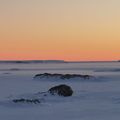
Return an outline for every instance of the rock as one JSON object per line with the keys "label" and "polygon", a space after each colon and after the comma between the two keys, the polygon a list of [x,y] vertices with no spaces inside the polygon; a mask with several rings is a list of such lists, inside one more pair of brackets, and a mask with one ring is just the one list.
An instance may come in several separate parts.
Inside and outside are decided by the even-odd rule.
{"label": "rock", "polygon": [[50,98],[50,96],[54,98],[54,97],[50,95],[55,95],[53,96],[57,95],[65,97],[72,96],[73,92],[72,88],[70,86],[63,84],[60,85],[56,86],[50,88],[48,91],[44,92],[39,92],[35,94],[29,94],[29,97],[28,95],[24,96],[19,97],[21,98],[12,99],[12,102],[18,104],[23,104],[21,105],[26,104],[41,104],[41,103],[46,101],[48,98],[49,100],[48,96],[48,94]]}
{"label": "rock", "polygon": [[33,104],[41,103],[39,99],[28,99],[20,98],[22,99],[17,99],[11,100],[15,103],[35,103]]}
{"label": "rock", "polygon": [[53,95],[58,94],[60,96],[65,96],[63,97],[72,96],[73,92],[72,88],[71,87],[64,84],[62,84],[57,86],[56,86],[49,89],[48,92]]}
{"label": "rock", "polygon": [[93,78],[93,76],[87,75],[73,74],[59,74],[55,73],[55,74],[48,73],[44,73],[42,74],[38,74],[33,77],[35,78],[39,78],[43,79],[41,78],[49,79],[47,78],[57,79],[57,78],[65,80],[76,78],[79,79],[88,79]]}

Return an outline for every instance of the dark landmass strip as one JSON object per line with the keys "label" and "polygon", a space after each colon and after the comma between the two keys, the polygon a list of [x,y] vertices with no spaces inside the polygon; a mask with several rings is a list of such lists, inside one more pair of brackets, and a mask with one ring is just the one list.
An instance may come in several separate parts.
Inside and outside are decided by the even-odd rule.
{"label": "dark landmass strip", "polygon": [[66,61],[62,60],[16,60],[18,61],[13,60],[9,61],[11,60],[7,61],[0,61],[0,63],[12,63],[25,64],[38,63],[68,63]]}
{"label": "dark landmass strip", "polygon": [[100,63],[113,62],[120,62],[120,60],[116,61],[72,61],[58,60],[0,60],[0,63],[10,63],[17,64],[15,63],[20,64],[25,64],[38,63]]}

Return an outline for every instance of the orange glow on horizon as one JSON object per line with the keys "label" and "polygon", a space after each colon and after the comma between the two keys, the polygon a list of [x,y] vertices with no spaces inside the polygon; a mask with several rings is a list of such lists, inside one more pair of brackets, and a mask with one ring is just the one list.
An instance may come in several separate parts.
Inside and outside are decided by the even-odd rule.
{"label": "orange glow on horizon", "polygon": [[0,12],[1,16],[0,23],[0,60],[48,60],[52,59],[56,60],[79,61],[97,61],[120,60],[120,33],[119,35],[120,27],[120,14],[119,16],[120,7],[119,6],[120,2],[115,0],[107,2],[107,0],[96,2],[98,1],[94,0],[91,3],[89,0],[83,1],[63,1],[55,0],[51,1],[47,0],[47,2],[43,1],[34,1],[30,0],[29,3],[22,1],[11,3],[7,0],[7,2],[0,1]]}

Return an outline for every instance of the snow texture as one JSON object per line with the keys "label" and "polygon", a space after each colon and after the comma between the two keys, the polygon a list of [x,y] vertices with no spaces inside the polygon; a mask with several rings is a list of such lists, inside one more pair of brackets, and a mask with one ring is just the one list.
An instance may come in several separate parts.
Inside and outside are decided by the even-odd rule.
{"label": "snow texture", "polygon": [[[17,64],[19,63],[13,64],[9,63],[7,64],[1,63],[0,66],[0,120],[120,120],[120,70],[119,72],[120,66],[120,62],[113,62],[105,63],[101,63],[62,63],[60,64],[54,63],[41,64],[43,63],[31,64]],[[96,78],[93,80],[75,80],[73,79],[65,81],[63,80],[55,80],[57,79],[52,80],[46,77],[47,80],[34,80],[33,77],[37,74],[39,74],[48,73],[55,74],[53,73],[66,74],[73,74],[90,75]],[[54,96],[47,93],[48,89],[59,84],[66,84],[72,87],[74,92],[72,96],[68,97],[64,97],[56,95]],[[11,100],[18,99],[23,98],[29,100],[39,99],[41,103],[28,102],[30,103],[15,103]]]}

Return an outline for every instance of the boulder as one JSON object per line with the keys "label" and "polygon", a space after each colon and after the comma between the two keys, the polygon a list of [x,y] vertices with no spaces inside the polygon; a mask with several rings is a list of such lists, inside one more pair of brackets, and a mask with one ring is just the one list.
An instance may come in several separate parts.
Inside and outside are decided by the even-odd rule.
{"label": "boulder", "polygon": [[67,97],[68,96],[72,96],[73,92],[72,88],[71,87],[64,84],[60,84],[62,85],[55,86],[49,89],[48,92],[53,95],[55,95],[58,94],[56,95]]}

